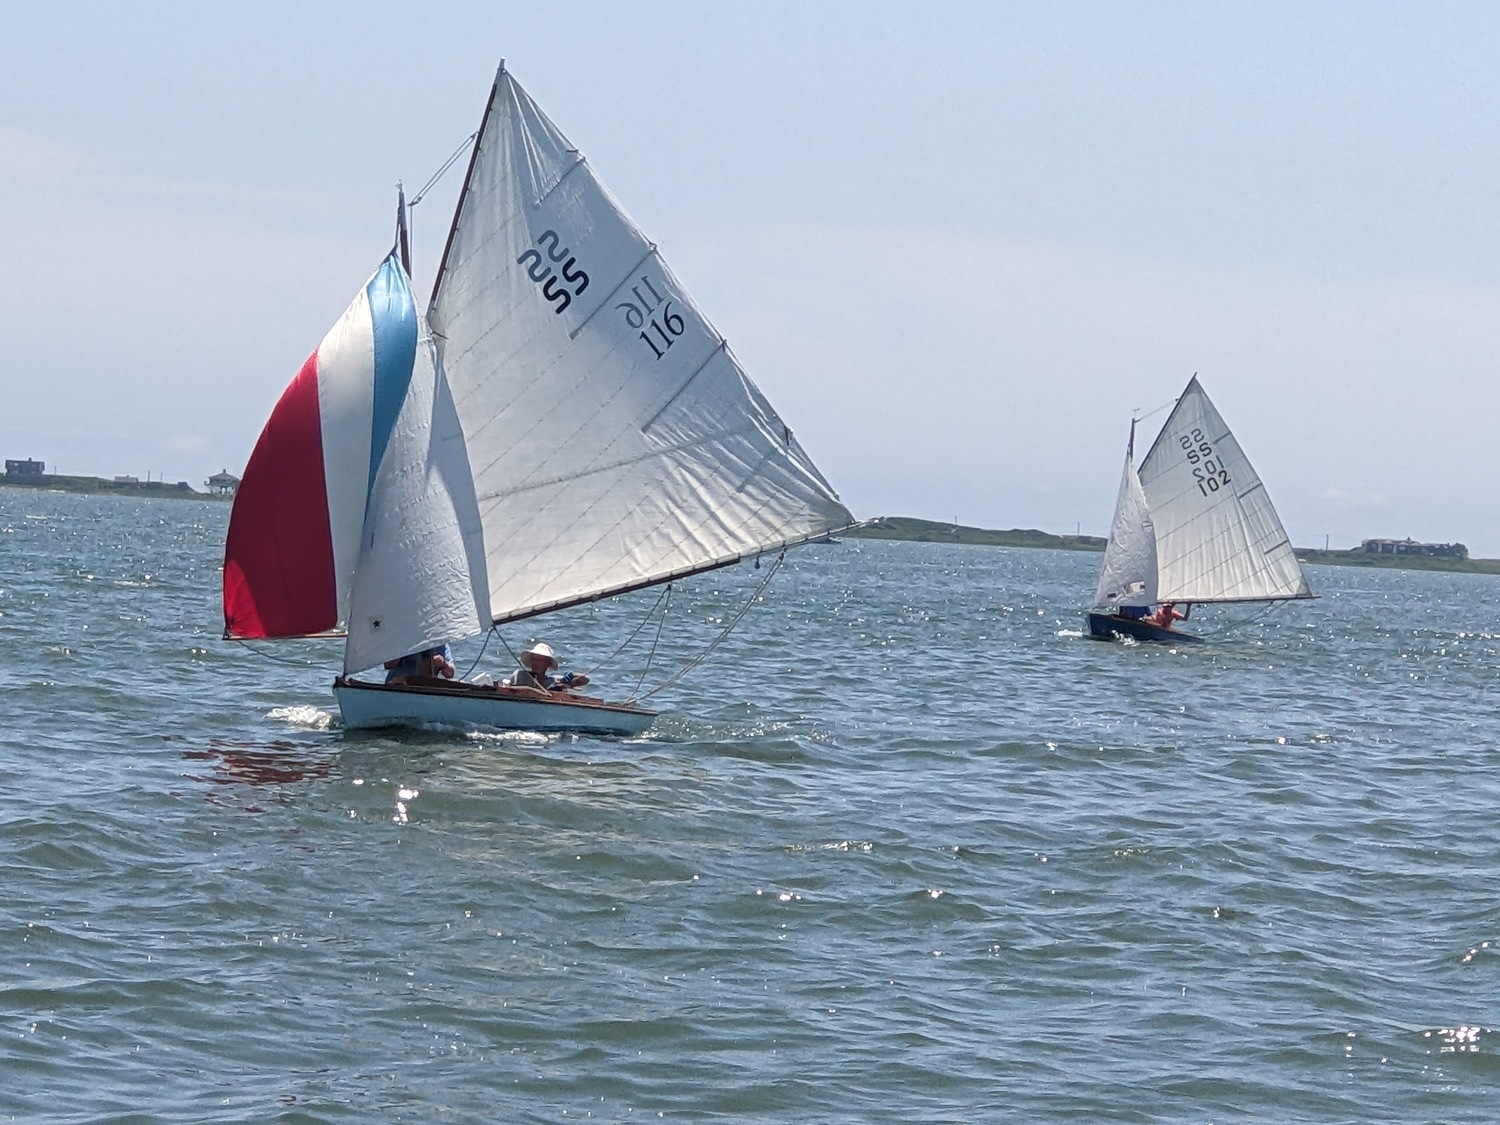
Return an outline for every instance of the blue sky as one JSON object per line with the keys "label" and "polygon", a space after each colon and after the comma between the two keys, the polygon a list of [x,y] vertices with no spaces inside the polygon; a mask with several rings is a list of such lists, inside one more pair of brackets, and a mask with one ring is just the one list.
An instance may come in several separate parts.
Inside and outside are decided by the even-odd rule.
{"label": "blue sky", "polygon": [[[906,514],[991,526],[1106,531],[1131,411],[1168,404],[1196,370],[1265,480],[1295,543],[1348,545],[1367,535],[1465,540],[1477,553],[1500,557],[1500,449],[1486,431],[1500,404],[1492,373],[1500,356],[1500,8],[1479,4],[972,4],[544,5],[540,4],[10,4],[0,11],[0,234],[9,268],[0,273],[0,453],[41,458],[65,471],[191,479],[242,466],[272,403],[389,245],[395,181],[418,187],[474,128],[500,57],[576,144],[665,256],[857,515]],[[416,211],[418,286],[435,267],[459,175],[451,174]]]}

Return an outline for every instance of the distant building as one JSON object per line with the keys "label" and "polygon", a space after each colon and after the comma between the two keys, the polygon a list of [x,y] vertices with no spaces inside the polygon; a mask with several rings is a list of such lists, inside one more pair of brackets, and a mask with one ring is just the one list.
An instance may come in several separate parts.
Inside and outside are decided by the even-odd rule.
{"label": "distant building", "polygon": [[1421,543],[1409,538],[1402,540],[1383,538],[1373,538],[1362,541],[1361,551],[1369,554],[1438,557],[1466,560],[1468,556],[1467,546],[1461,543]]}
{"label": "distant building", "polygon": [[241,479],[228,473],[227,469],[213,475],[205,482],[210,494],[222,496],[232,495],[236,492]]}
{"label": "distant building", "polygon": [[113,478],[113,484],[124,486],[138,486],[140,483],[139,478],[132,475],[118,475]]}
{"label": "distant building", "polygon": [[14,478],[16,477],[32,479],[39,478],[45,474],[45,466],[44,462],[27,459],[23,460],[16,460],[6,459],[5,464],[5,476]]}

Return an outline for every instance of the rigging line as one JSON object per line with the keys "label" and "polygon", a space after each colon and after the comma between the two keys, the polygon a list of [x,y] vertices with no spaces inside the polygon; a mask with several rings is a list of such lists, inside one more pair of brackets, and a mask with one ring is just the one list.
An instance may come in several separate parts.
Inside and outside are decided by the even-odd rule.
{"label": "rigging line", "polygon": [[491,632],[499,638],[510,657],[512,669],[516,668],[523,667],[520,659],[508,643],[500,632],[497,625],[491,625]]}
{"label": "rigging line", "polygon": [[1133,414],[1133,422],[1139,422],[1144,421],[1165,410],[1173,406],[1178,400],[1172,399],[1143,414]]}
{"label": "rigging line", "polygon": [[640,676],[628,699],[635,700],[653,664],[669,608],[672,584],[668,583],[665,589],[667,604],[663,609],[659,620],[655,637]]}
{"label": "rigging line", "polygon": [[313,661],[300,661],[290,658],[278,656],[261,647],[244,640],[240,641],[246,650],[251,652],[266,660],[292,667],[305,668],[311,668],[317,666]]}
{"label": "rigging line", "polygon": [[1271,611],[1272,607],[1278,603],[1271,601],[1266,601],[1258,611],[1250,615],[1229,621],[1220,629],[1223,634],[1233,633],[1245,627],[1257,624],[1263,620]]}
{"label": "rigging line", "polygon": [[674,684],[705,659],[733,630],[764,591],[784,560],[785,549],[768,569],[768,573],[736,615],[705,648],[701,653],[670,678],[632,702],[639,702],[650,698],[658,692]]}
{"label": "rigging line", "polygon": [[484,642],[479,652],[464,675],[461,679],[469,679],[478,665],[488,647],[491,639],[497,632],[496,628],[492,625],[490,629],[486,633]]}
{"label": "rigging line", "polygon": [[408,211],[415,208],[423,199],[427,193],[441,178],[463,154],[468,147],[476,140],[479,132],[476,131],[466,138],[407,204]]}
{"label": "rigging line", "polygon": [[667,582],[657,600],[643,617],[638,625],[610,655],[597,662],[592,666],[584,670],[584,674],[591,676],[595,671],[607,666],[631,644],[662,605],[664,600],[668,600],[672,583]]}

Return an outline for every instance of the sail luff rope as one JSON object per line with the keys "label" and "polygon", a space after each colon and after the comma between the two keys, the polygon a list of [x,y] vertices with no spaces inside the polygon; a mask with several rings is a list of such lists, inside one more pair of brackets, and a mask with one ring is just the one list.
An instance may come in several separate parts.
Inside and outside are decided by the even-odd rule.
{"label": "sail luff rope", "polygon": [[639,702],[649,699],[658,692],[674,684],[704,660],[733,630],[764,591],[785,559],[785,549],[768,569],[768,573],[736,615],[705,648],[702,652],[671,677],[637,699],[633,699],[628,702]]}

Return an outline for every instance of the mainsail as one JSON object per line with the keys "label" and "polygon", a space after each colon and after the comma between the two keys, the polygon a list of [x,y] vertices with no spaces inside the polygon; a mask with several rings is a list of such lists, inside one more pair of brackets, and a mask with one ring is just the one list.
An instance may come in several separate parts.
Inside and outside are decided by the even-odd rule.
{"label": "mainsail", "polygon": [[1144,492],[1133,461],[1134,427],[1133,421],[1114,515],[1096,590],[1095,608],[1113,610],[1123,606],[1141,607],[1154,605],[1157,601],[1158,571],[1156,535]]}
{"label": "mainsail", "polygon": [[847,527],[853,518],[648,241],[610,196],[584,159],[501,65],[484,116],[428,313],[467,445],[483,528],[492,617],[497,624],[697,572]]}
{"label": "mainsail", "polygon": [[1162,602],[1225,602],[1312,597],[1292,547],[1262,483],[1233,436],[1194,375],[1139,467],[1139,477],[1154,528],[1158,568],[1157,599]]}

